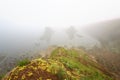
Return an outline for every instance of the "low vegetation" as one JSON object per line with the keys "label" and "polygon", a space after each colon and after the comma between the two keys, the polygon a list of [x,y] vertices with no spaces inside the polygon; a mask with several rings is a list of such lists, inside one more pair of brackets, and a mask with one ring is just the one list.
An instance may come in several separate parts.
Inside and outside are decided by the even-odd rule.
{"label": "low vegetation", "polygon": [[67,49],[60,47],[59,47],[54,50],[53,50],[51,54],[47,59],[43,59],[39,58],[31,61],[27,60],[23,60],[19,62],[18,66],[12,70],[9,74],[5,76],[3,80],[114,80],[114,78],[112,74],[106,71],[103,67],[99,67],[100,65],[93,61],[84,51],[80,50],[79,51],[75,49]]}
{"label": "low vegetation", "polygon": [[20,66],[21,67],[26,65],[30,63],[29,59],[24,59],[20,61],[18,61],[18,66]]}
{"label": "low vegetation", "polygon": [[5,74],[1,74],[0,76],[0,80],[5,76]]}

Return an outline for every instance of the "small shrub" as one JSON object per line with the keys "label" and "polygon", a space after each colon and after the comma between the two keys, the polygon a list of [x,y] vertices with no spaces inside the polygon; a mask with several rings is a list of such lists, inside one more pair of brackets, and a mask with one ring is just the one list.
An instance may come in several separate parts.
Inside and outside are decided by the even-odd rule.
{"label": "small shrub", "polygon": [[18,66],[20,66],[21,67],[26,65],[30,63],[30,60],[26,59],[24,59],[18,62]]}

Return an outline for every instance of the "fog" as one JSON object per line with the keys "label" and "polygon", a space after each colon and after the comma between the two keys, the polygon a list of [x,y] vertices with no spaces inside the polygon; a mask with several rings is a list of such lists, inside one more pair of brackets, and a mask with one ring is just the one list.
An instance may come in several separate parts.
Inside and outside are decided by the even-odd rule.
{"label": "fog", "polygon": [[[77,31],[75,31],[75,33],[73,29],[71,29],[72,28],[76,29],[76,27],[63,28],[55,29],[57,28],[47,27],[20,27],[19,25],[19,27],[15,25],[8,25],[2,24],[3,27],[1,27],[0,32],[1,32],[0,37],[1,37],[0,44],[0,52],[3,53],[13,54],[14,53],[18,54],[24,52],[24,51],[28,51],[33,50],[38,48],[39,49],[44,49],[44,48],[49,46],[52,45],[72,45],[74,46],[78,44],[78,42],[84,43],[82,42],[81,42],[83,38],[81,37],[86,34],[82,34],[82,35],[80,38],[81,32]],[[91,37],[91,41],[92,43],[92,39]],[[67,32],[70,31],[69,33]],[[73,31],[73,33],[71,32],[72,31]],[[72,30],[68,30],[70,29]],[[78,35],[80,36],[77,36]],[[87,41],[86,42],[87,44]]]}
{"label": "fog", "polygon": [[61,27],[54,27],[48,26],[44,27],[34,26],[22,26],[7,24],[1,23],[0,36],[0,53],[3,54],[17,54],[31,52],[39,50],[43,50],[51,46],[53,46],[57,45],[57,46],[80,47],[80,46],[83,47],[88,48],[88,49],[93,47],[96,46],[100,47],[102,45],[108,44],[114,46],[111,44],[118,43],[119,43],[120,29],[119,24],[120,26],[120,19],[116,19],[112,20],[109,20],[92,24],[86,25],[84,25],[84,27],[75,26]]}
{"label": "fog", "polygon": [[34,0],[36,1],[30,0],[5,0],[1,0],[0,3],[0,54],[7,55],[12,55],[12,54],[16,55],[28,53],[31,53],[43,50],[51,46],[56,46],[79,47],[84,47],[88,49],[89,49],[95,46],[101,47],[102,46],[109,45],[110,48],[114,46],[114,48],[118,48],[119,43],[120,29],[119,25],[120,21],[119,19],[120,17],[120,9],[119,11],[120,4],[119,6],[120,2],[119,0],[84,0],[85,1],[79,0],[43,0],[45,1],[39,0]]}

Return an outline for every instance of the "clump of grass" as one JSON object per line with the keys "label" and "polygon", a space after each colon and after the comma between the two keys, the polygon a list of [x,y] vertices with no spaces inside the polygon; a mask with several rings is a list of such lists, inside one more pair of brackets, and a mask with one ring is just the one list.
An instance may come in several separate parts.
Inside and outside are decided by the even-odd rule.
{"label": "clump of grass", "polygon": [[[68,55],[67,52],[67,50],[65,48],[59,47],[57,49],[53,50],[50,57],[52,58],[61,57],[59,56],[64,56]],[[59,55],[59,53],[60,53],[60,54]]]}
{"label": "clump of grass", "polygon": [[67,51],[67,55],[70,57],[77,58],[79,55],[77,51],[72,49],[68,50]]}
{"label": "clump of grass", "polygon": [[[97,80],[95,79],[100,80],[106,80],[105,77],[104,75],[103,77],[103,75],[96,72],[95,74],[87,76],[81,77],[80,80]],[[110,78],[107,80],[112,80]]]}
{"label": "clump of grass", "polygon": [[21,67],[26,65],[30,63],[30,60],[26,59],[24,59],[18,62],[18,66],[20,66]]}
{"label": "clump of grass", "polygon": [[66,79],[65,78],[66,73],[63,69],[59,69],[58,73],[57,71],[57,75],[59,79],[60,80]]}
{"label": "clump of grass", "polygon": [[2,80],[3,77],[4,79],[5,74],[0,74],[0,80]]}
{"label": "clump of grass", "polygon": [[75,80],[73,77],[67,74],[66,70],[65,70],[61,68],[60,68],[57,73],[58,74],[56,74],[59,80]]}
{"label": "clump of grass", "polygon": [[77,68],[78,69],[79,68],[79,64],[75,61],[74,60],[70,60],[70,59],[65,57],[61,57],[60,59],[60,63],[61,61],[66,67],[70,69],[74,69]]}

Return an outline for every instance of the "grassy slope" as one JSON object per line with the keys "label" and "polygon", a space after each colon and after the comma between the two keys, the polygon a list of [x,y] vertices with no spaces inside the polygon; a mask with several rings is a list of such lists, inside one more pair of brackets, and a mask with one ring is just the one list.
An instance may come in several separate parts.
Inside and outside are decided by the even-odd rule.
{"label": "grassy slope", "polygon": [[49,58],[45,59],[41,59],[41,58],[33,60],[29,63],[25,64],[27,65],[18,66],[11,71],[4,79],[5,80],[113,80],[112,77],[112,75],[95,62],[88,56],[86,55],[84,51],[80,50],[79,51],[74,49],[67,49],[59,47],[52,51],[52,53]]}

